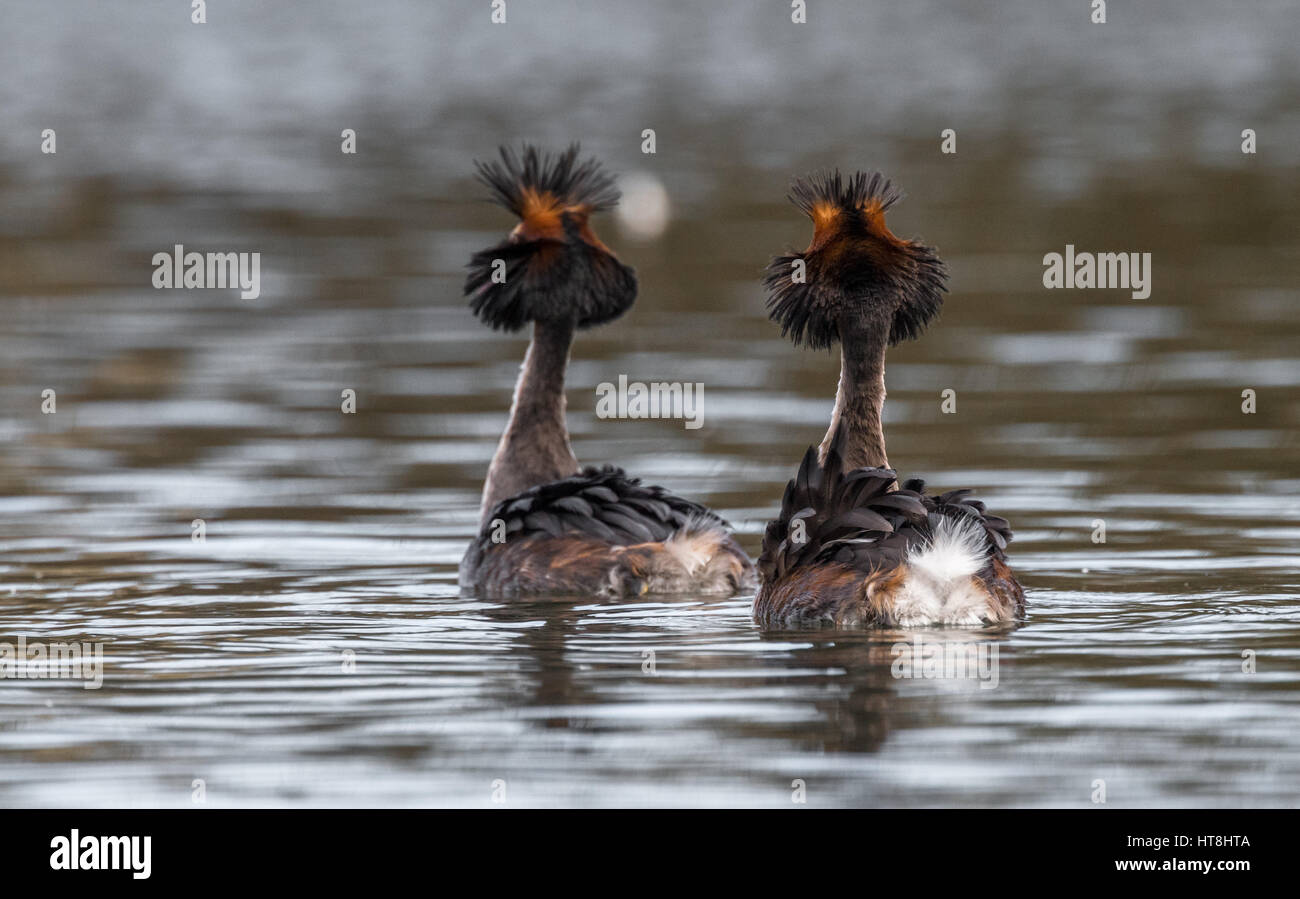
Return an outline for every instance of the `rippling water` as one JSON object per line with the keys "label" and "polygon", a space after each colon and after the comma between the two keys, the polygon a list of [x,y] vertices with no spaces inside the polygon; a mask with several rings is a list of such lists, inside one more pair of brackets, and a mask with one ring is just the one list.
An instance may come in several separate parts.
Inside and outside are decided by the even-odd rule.
{"label": "rippling water", "polygon": [[[0,805],[188,806],[199,778],[209,805],[490,805],[503,780],[507,805],[788,805],[800,779],[810,805],[1089,806],[1102,779],[1108,805],[1294,805],[1300,798],[1300,362],[1295,142],[1300,77],[1281,5],[1247,21],[1184,4],[1097,32],[1075,23],[1073,5],[1001,23],[933,4],[879,13],[818,4],[814,55],[741,4],[724,4],[687,26],[682,7],[620,12],[617,27],[579,3],[538,22],[518,3],[506,39],[446,8],[376,2],[367,28],[346,3],[299,23],[244,2],[212,7],[210,31],[168,21],[167,4],[66,4],[60,14],[6,4],[5,54],[31,78],[8,83],[0,216],[0,640],[102,641],[103,688],[60,681],[0,680]],[[569,421],[580,460],[613,463],[719,508],[752,553],[804,448],[824,432],[838,371],[834,356],[794,350],[765,319],[758,277],[765,260],[808,230],[782,197],[788,175],[821,164],[883,167],[910,191],[891,223],[938,245],[953,273],[944,316],[923,340],[891,351],[886,429],[893,464],[937,488],[971,487],[1017,528],[1012,558],[1029,591],[1030,619],[1013,633],[925,632],[927,642],[997,647],[997,680],[894,677],[897,634],[763,633],[749,619],[749,598],[608,603],[586,598],[507,602],[459,596],[455,566],[474,528],[482,475],[503,423],[524,340],[481,329],[458,298],[462,264],[510,226],[468,180],[469,160],[518,137],[585,140],[620,172],[641,170],[665,185],[673,211],[665,234],[639,242],[607,220],[602,233],[641,274],[641,300],[622,321],[579,337],[570,374]],[[262,252],[263,295],[150,289],[151,255],[174,245]],[[1153,294],[1043,290],[1041,257],[1070,243],[1082,250],[1153,253]],[[593,387],[618,378],[703,382],[705,425],[596,419]],[[58,156],[36,156],[29,134],[59,128]],[[339,127],[359,127],[362,154],[336,156]],[[1260,129],[1261,154],[1239,153],[1241,127]],[[647,119],[659,129],[660,153],[638,152]],[[960,131],[956,157],[938,154],[939,129]],[[356,390],[358,413],[341,414],[340,393]],[[504,39],[497,71],[476,64]],[[42,390],[57,391],[57,413],[41,414]],[[978,37],[1006,40],[1007,53],[980,50]],[[940,412],[942,390],[956,390],[957,413]]]}

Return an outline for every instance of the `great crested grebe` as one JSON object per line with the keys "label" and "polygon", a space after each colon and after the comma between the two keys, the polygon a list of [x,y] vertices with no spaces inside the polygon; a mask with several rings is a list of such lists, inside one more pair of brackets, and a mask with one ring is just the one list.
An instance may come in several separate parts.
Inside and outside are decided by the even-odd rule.
{"label": "great crested grebe", "polygon": [[539,594],[593,594],[628,597],[649,593],[730,593],[753,582],[753,565],[716,513],[659,487],[645,486],[616,467],[578,469],[565,423],[565,372],[574,331],[610,322],[632,306],[638,289],[635,274],[591,231],[589,216],[616,205],[620,193],[594,158],[579,162],[577,144],[558,154],[542,154],[529,145],[519,154],[502,147],[499,161],[476,163],[478,176],[498,202],[521,219],[505,241],[473,255],[464,290],[477,317],[492,328],[515,332],[531,321],[533,334],[516,386],[509,422],[492,460],[483,489],[479,532],[459,567],[462,586],[500,595]]}
{"label": "great crested grebe", "polygon": [[806,251],[774,257],[765,274],[769,315],[794,342],[818,349],[841,345],[841,372],[831,424],[821,445],[808,449],[796,477],[787,484],[779,517],[767,526],[759,563],[761,585],[753,608],[758,623],[771,627],[818,623],[847,627],[889,627],[998,624],[1014,621],[1024,613],[1024,594],[1007,565],[1004,551],[1012,535],[1006,520],[992,515],[965,490],[926,495],[922,480],[908,480],[900,488],[887,460],[882,425],[886,347],[918,336],[941,309],[948,273],[932,247],[895,237],[885,225],[885,214],[903,195],[878,173],[858,173],[845,180],[838,171],[795,180],[788,198],[814,221],[813,240]]}

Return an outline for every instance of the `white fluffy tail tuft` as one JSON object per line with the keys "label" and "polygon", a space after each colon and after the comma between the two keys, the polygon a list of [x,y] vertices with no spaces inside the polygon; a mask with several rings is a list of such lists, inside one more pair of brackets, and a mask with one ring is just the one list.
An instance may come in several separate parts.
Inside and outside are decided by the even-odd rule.
{"label": "white fluffy tail tuft", "polygon": [[985,565],[986,560],[987,538],[982,525],[973,519],[944,517],[935,529],[931,540],[923,546],[910,551],[907,560],[910,565],[940,584],[950,584],[973,575]]}

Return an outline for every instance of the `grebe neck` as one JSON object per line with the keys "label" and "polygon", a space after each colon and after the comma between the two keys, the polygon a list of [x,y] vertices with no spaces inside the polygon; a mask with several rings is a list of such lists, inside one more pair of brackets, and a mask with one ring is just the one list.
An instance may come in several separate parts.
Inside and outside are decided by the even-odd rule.
{"label": "grebe neck", "polygon": [[572,321],[537,321],[533,324],[533,336],[524,359],[516,386],[508,424],[492,460],[484,486],[481,511],[481,524],[485,524],[490,511],[500,501],[534,486],[570,476],[578,472],[579,466],[571,447],[566,425],[565,373],[575,328]]}
{"label": "grebe neck", "polygon": [[883,407],[885,399],[885,355],[890,327],[882,323],[848,325],[842,322],[840,328],[841,356],[841,371],[835,405],[829,429],[819,449],[819,461],[824,462],[839,429],[845,429],[842,447],[844,470],[866,467],[888,467],[882,423]]}

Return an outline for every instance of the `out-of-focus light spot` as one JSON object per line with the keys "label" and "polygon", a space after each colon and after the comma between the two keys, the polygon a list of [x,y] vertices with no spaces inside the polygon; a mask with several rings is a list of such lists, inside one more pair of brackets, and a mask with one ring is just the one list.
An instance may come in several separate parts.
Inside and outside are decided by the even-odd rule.
{"label": "out-of-focus light spot", "polygon": [[616,218],[621,232],[632,239],[647,242],[658,238],[666,229],[671,216],[670,203],[666,189],[656,176],[645,172],[632,172],[618,179],[622,197],[616,212]]}

